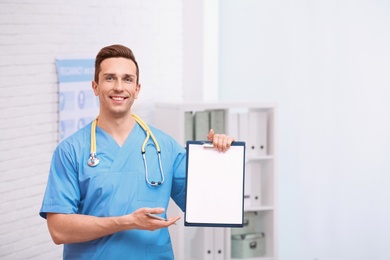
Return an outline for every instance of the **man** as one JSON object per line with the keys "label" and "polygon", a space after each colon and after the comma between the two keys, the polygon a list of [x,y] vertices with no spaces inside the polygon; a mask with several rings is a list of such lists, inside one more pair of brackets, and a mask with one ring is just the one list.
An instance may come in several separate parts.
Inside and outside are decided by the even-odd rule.
{"label": "man", "polygon": [[[180,217],[171,217],[164,221],[152,218],[146,214],[159,214],[164,216],[170,197],[185,211],[185,185],[186,151],[174,139],[156,128],[150,127],[153,136],[143,145],[147,135],[142,123],[132,115],[131,108],[140,91],[138,64],[131,50],[121,44],[104,47],[97,55],[95,65],[95,75],[92,87],[95,95],[99,97],[100,105],[99,115],[95,123],[91,123],[60,143],[53,154],[49,177],[40,215],[47,219],[48,227],[53,240],[57,244],[64,244],[64,259],[173,259],[172,247],[167,227],[175,223]],[[215,134],[211,129],[208,137],[219,151],[227,150],[234,139],[228,136]],[[99,164],[89,162],[91,144],[96,150],[96,156],[99,160]],[[144,163],[141,147],[145,147],[147,162],[147,171]],[[161,170],[156,150],[157,146],[161,148]],[[154,135],[158,145],[153,142]]]}

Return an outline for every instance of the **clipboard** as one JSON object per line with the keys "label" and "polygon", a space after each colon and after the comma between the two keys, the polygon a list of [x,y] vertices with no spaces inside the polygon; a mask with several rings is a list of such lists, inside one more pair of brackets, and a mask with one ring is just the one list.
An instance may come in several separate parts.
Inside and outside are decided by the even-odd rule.
{"label": "clipboard", "polygon": [[186,149],[187,153],[186,186],[186,208],[184,216],[184,226],[191,226],[216,227],[243,227],[244,223],[244,189],[245,167],[245,142],[236,141],[232,143],[230,148],[225,152],[220,152],[214,149],[211,142],[207,141],[187,141]]}

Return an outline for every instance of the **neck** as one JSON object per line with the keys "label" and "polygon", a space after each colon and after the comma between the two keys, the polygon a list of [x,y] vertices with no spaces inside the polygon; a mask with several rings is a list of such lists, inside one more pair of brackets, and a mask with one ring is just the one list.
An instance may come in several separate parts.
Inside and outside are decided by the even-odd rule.
{"label": "neck", "polygon": [[99,114],[97,125],[106,132],[111,135],[118,144],[120,146],[122,146],[125,141],[127,137],[130,133],[134,126],[135,122],[134,118],[131,115],[131,113],[128,113],[127,116],[118,118],[108,117],[103,114]]}

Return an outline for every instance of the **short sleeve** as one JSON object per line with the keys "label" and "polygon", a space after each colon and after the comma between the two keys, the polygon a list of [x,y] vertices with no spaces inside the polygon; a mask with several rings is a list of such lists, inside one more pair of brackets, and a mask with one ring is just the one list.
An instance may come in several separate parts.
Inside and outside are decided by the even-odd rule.
{"label": "short sleeve", "polygon": [[51,163],[47,185],[40,213],[40,217],[46,218],[46,213],[77,213],[80,200],[80,191],[78,183],[78,176],[76,166],[75,154],[72,150],[72,147],[68,144],[64,144],[57,147],[53,155]]}

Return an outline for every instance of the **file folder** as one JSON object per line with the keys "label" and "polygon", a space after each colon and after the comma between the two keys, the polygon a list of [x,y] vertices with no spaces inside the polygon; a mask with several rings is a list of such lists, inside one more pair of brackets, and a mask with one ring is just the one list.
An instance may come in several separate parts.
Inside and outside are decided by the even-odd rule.
{"label": "file folder", "polygon": [[210,112],[206,111],[196,111],[194,115],[194,139],[197,140],[203,140],[206,138],[207,138],[210,128]]}
{"label": "file folder", "polygon": [[219,134],[226,133],[225,128],[226,123],[225,122],[225,110],[219,109],[221,110],[211,110],[209,111],[210,115],[209,114],[210,122],[210,128],[214,130],[216,134]]}
{"label": "file folder", "polygon": [[244,189],[245,167],[245,142],[234,141],[230,148],[225,152],[220,152],[213,148],[211,143],[207,141],[187,141],[187,145],[186,194],[186,207],[184,221],[185,226],[224,227],[243,227],[244,221]]}
{"label": "file folder", "polygon": [[185,114],[184,118],[185,122],[185,141],[192,140],[194,140],[194,122],[193,115],[192,111],[186,111]]}

